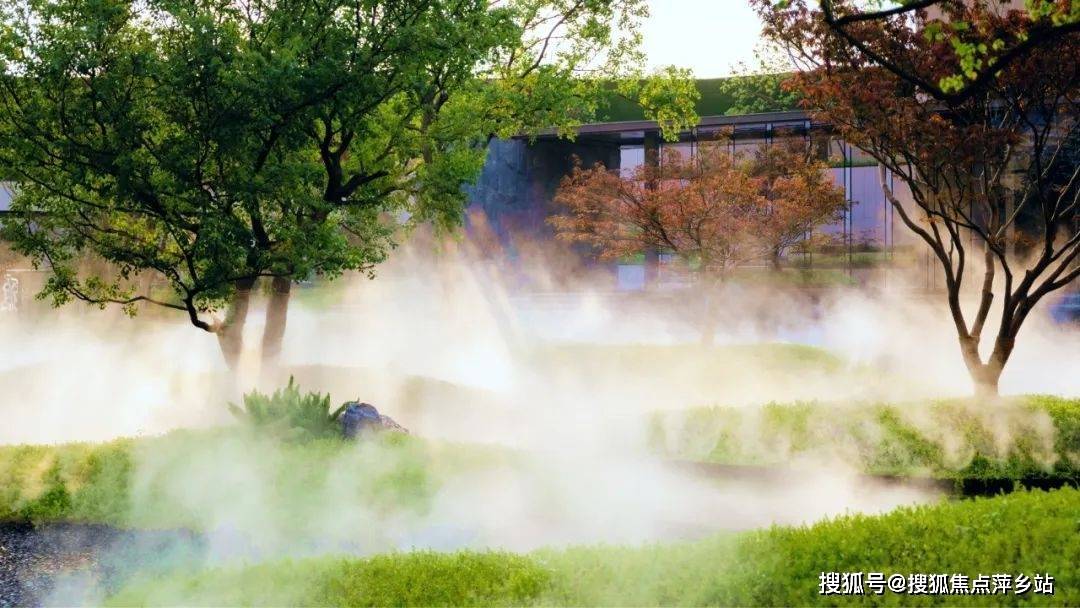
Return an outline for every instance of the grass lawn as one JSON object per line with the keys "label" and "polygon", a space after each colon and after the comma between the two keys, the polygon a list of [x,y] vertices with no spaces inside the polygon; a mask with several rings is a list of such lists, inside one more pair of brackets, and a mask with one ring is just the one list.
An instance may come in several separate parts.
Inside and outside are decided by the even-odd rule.
{"label": "grass lawn", "polygon": [[[795,266],[776,271],[769,267],[747,268],[738,268],[733,271],[730,281],[748,285],[764,285],[782,287],[839,287],[857,285],[857,281],[848,274],[846,268],[821,267],[805,268]],[[860,267],[871,266],[871,264],[855,264]]]}
{"label": "grass lawn", "polygon": [[[512,450],[391,435],[360,446],[332,438],[301,444],[261,438],[237,429],[176,431],[160,437],[117,440],[100,444],[76,443],[51,446],[0,446],[0,521],[76,521],[140,527],[184,527],[198,530],[220,525],[224,508],[234,504],[264,513],[278,529],[310,526],[333,511],[329,503],[340,501],[363,505],[372,519],[388,512],[424,513],[438,488],[471,475],[519,463],[520,456]],[[1080,478],[1080,400],[1031,396],[993,408],[960,401],[899,405],[773,404],[758,408],[705,408],[654,414],[649,438],[659,458],[728,464],[824,467],[845,464],[864,473],[956,479]],[[805,357],[815,365],[829,364],[812,349],[785,351],[797,364]],[[653,351],[636,362],[643,366],[663,353]]]}
{"label": "grass lawn", "polygon": [[353,501],[367,506],[374,517],[382,510],[423,512],[444,477],[512,461],[513,453],[495,448],[429,441],[398,434],[387,434],[361,445],[334,438],[293,444],[257,437],[234,428],[205,431],[178,431],[156,438],[123,439],[101,444],[74,443],[55,446],[0,446],[0,521],[79,522],[150,528],[182,527],[199,530],[221,524],[231,506],[261,512],[278,530],[323,524],[318,520],[331,511],[328,500]]}
{"label": "grass lawn", "polygon": [[[835,605],[840,604],[945,605],[1078,605],[1080,595],[1080,490],[1064,489],[1047,492],[1021,492],[1004,496],[901,509],[881,516],[847,516],[805,527],[780,527],[748,533],[715,536],[702,541],[634,547],[602,546],[540,551],[524,555],[466,552],[442,554],[426,552],[389,554],[366,559],[326,558],[186,572],[132,583],[108,600],[111,605],[185,604],[190,605],[419,605]],[[1055,594],[945,596],[884,594],[852,598],[819,595],[819,576],[822,571],[915,574],[1014,574],[1051,574],[1055,580]]]}
{"label": "grass lawn", "polygon": [[[131,526],[202,528],[213,523],[199,515],[213,501],[244,501],[247,486],[278,488],[277,495],[259,497],[270,508],[280,505],[280,518],[297,519],[309,509],[302,498],[312,494],[311,488],[347,487],[344,498],[421,509],[444,477],[512,461],[512,451],[409,437],[391,437],[362,449],[336,439],[304,444],[285,444],[225,428],[216,430],[178,431],[161,436],[96,443],[0,446],[0,521],[79,521]],[[698,346],[580,345],[551,345],[525,352],[528,364],[551,374],[565,366],[614,383],[628,374],[654,378],[663,369],[660,385],[683,378],[695,387],[711,369],[778,374],[840,369],[843,362],[821,349],[792,345],[729,346],[704,349]],[[482,425],[498,404],[492,393],[430,379],[403,376],[398,382],[385,381],[384,394],[362,396],[388,408],[406,424],[436,407]],[[377,387],[375,371],[360,375],[352,368],[303,367],[292,370],[302,387],[331,391],[336,401],[355,397],[356,386]],[[208,471],[220,482],[219,496],[178,495],[177,488],[202,485],[198,479]],[[712,374],[720,382],[730,381],[726,374]]]}
{"label": "grass lawn", "polygon": [[709,370],[714,374],[725,374],[725,369],[735,373],[747,368],[764,369],[794,373],[809,371],[838,371],[845,366],[844,360],[822,348],[798,344],[778,343],[705,346],[697,344],[649,345],[633,344],[590,344],[561,343],[536,348],[529,352],[529,362],[542,365],[556,365],[606,367],[614,366],[629,375],[650,370],[692,367],[696,369]]}
{"label": "grass lawn", "polygon": [[[510,450],[388,434],[361,445],[333,439],[296,443],[261,437],[236,427],[99,443],[0,446],[0,521],[83,522],[142,528],[176,528],[229,533],[266,544],[237,554],[272,560],[192,571],[189,561],[164,576],[132,580],[107,601],[112,604],[261,605],[824,605],[861,602],[817,593],[821,571],[947,574],[1048,573],[1056,577],[1056,596],[913,596],[889,594],[862,598],[861,603],[980,605],[1019,602],[1080,606],[1080,491],[1021,492],[989,499],[950,501],[873,516],[850,515],[804,527],[782,527],[709,537],[699,541],[648,545],[571,547],[530,552],[382,553],[369,558],[339,557],[336,553],[384,551],[409,544],[393,533],[394,523],[432,509],[440,490],[492,470],[516,466],[522,455]],[[901,404],[790,403],[751,408],[707,407],[652,415],[649,440],[660,458],[731,464],[809,466],[845,462],[863,472],[953,478],[1080,477],[1080,400],[1030,395],[993,406],[965,401]],[[659,366],[676,378],[681,361],[695,361],[685,372],[689,379],[711,369],[726,382],[753,369],[764,372],[844,372],[844,362],[819,349],[781,345],[718,348],[563,345],[528,354],[542,371],[569,365],[588,375],[653,374]],[[472,402],[468,391],[447,383],[427,383],[408,394],[419,404],[456,394],[463,409]],[[296,539],[332,539],[342,525],[364,532],[359,545],[295,547]],[[282,554],[321,556],[287,562],[273,561]]]}
{"label": "grass lawn", "polygon": [[1041,476],[1080,479],[1080,400],[1048,396],[1025,396],[990,405],[965,399],[905,404],[839,404],[817,403],[771,404],[756,408],[709,407],[654,414],[650,428],[650,440],[654,448],[669,458],[738,465],[777,465],[827,463],[845,463],[865,473],[946,478],[1016,479]]}

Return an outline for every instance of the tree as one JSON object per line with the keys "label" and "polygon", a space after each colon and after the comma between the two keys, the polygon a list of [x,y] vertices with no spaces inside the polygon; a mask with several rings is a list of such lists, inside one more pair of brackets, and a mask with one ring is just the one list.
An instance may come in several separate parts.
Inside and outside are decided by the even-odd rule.
{"label": "tree", "polygon": [[704,281],[711,283],[721,281],[731,269],[757,255],[748,236],[747,224],[761,206],[756,182],[723,146],[703,145],[692,157],[673,150],[664,151],[660,162],[643,163],[626,176],[599,164],[591,168],[578,167],[563,180],[554,201],[566,207],[568,212],[549,218],[561,239],[589,244],[595,248],[601,260],[614,260],[635,255],[647,248],[655,248],[675,254],[696,266]]}
{"label": "tree", "polygon": [[[17,179],[18,191],[4,234],[20,249],[53,272],[44,292],[58,305],[75,298],[102,305],[150,303],[185,311],[194,326],[217,335],[227,363],[235,365],[251,292],[259,277],[280,278],[369,268],[386,256],[390,232],[378,215],[405,200],[371,195],[406,167],[390,154],[350,183],[349,196],[329,205],[315,186],[319,173],[303,129],[331,105],[361,107],[369,146],[387,143],[394,103],[418,67],[413,58],[420,50],[409,37],[425,16],[428,2],[401,3],[374,14],[370,7],[306,3],[128,2],[110,0],[98,3],[32,1],[5,9],[3,37],[3,164]],[[135,276],[146,271],[164,277],[173,292],[162,297],[133,292]],[[116,272],[81,275],[76,262],[85,251],[112,263]],[[224,320],[206,316],[227,301],[229,306]]]}
{"label": "tree", "polygon": [[[713,142],[700,145],[693,156],[685,156],[676,151],[666,151],[658,162],[643,163],[627,176],[599,165],[589,168],[578,167],[562,183],[554,200],[567,210],[550,218],[560,239],[592,246],[602,260],[615,260],[653,249],[674,254],[695,270],[705,307],[702,341],[710,344],[715,329],[717,290],[731,270],[750,261],[774,256],[817,223],[826,221],[843,202],[843,196],[829,181],[823,164],[811,159],[804,149],[805,144],[787,143],[759,152],[755,159],[732,154],[723,144]],[[789,172],[783,163],[791,163]]]}
{"label": "tree", "polygon": [[753,63],[749,64],[742,62],[732,67],[733,75],[718,82],[718,86],[723,96],[731,100],[731,106],[725,111],[725,115],[740,115],[793,110],[799,108],[800,98],[798,91],[785,86],[788,75],[792,68],[786,58],[775,45],[760,44],[755,50]]}
{"label": "tree", "polygon": [[[886,67],[831,29],[821,14],[798,1],[786,8],[760,4],[769,36],[785,44],[804,66],[791,83],[802,91],[817,120],[832,124],[842,138],[866,151],[880,163],[883,191],[904,224],[927,244],[944,273],[947,303],[965,363],[979,395],[997,395],[999,379],[1026,318],[1042,298],[1079,277],[1080,230],[1077,214],[1080,191],[1080,65],[1062,58],[1080,56],[1079,34],[1064,35],[1011,61],[986,82],[983,93],[939,100]],[[857,22],[858,36],[874,49],[903,52],[924,81],[933,82],[962,68],[958,58],[944,51],[949,44],[933,34],[935,22],[918,13]],[[970,3],[961,17],[974,30],[1017,41],[1032,27],[1031,18],[1017,11],[1002,15],[980,2]],[[900,178],[910,191],[911,205],[905,204],[889,186],[886,171]],[[964,301],[973,282],[973,302]]]}
{"label": "tree", "polygon": [[[844,0],[819,0],[821,20],[832,32],[879,65],[938,100],[956,103],[982,92],[1011,63],[1022,60],[1030,53],[1052,48],[1062,40],[1080,31],[1080,3],[1069,0],[902,0],[886,8],[881,0],[859,4]],[[902,47],[884,48],[872,42],[861,25],[902,19],[923,29],[926,35],[948,44],[937,50],[949,56],[956,70],[929,78],[918,68],[919,58],[908,55],[909,50]],[[979,19],[969,20],[966,16],[973,5],[998,15],[1023,8],[1027,15],[1019,29],[1004,37],[991,30],[979,29],[987,23]],[[779,0],[776,5],[782,7],[790,6],[790,0]]]}
{"label": "tree", "polygon": [[[43,294],[59,305],[74,298],[100,305],[159,305],[184,311],[194,326],[217,335],[227,363],[236,364],[251,294],[259,279],[272,280],[263,352],[271,361],[280,349],[292,280],[318,274],[332,277],[349,270],[371,271],[387,256],[401,227],[392,218],[408,215],[406,227],[425,221],[449,228],[460,221],[464,198],[461,185],[477,175],[490,136],[576,122],[587,111],[590,92],[601,88],[579,72],[625,59],[633,47],[616,40],[604,17],[640,18],[642,0],[511,0],[301,1],[249,0],[105,0],[88,5],[77,0],[31,0],[1,9],[0,52],[0,166],[18,182],[18,195],[3,233],[23,252],[53,271]],[[136,291],[145,272],[164,278],[172,293],[159,295]],[[112,263],[114,273],[87,272],[75,262],[86,252]]]}
{"label": "tree", "polygon": [[757,150],[749,167],[750,174],[759,179],[759,186],[764,205],[755,231],[764,246],[774,270],[781,270],[780,262],[783,255],[789,248],[805,240],[813,228],[839,220],[846,205],[844,189],[833,182],[830,176],[828,163],[816,157],[811,142],[801,137],[780,133],[774,142]]}

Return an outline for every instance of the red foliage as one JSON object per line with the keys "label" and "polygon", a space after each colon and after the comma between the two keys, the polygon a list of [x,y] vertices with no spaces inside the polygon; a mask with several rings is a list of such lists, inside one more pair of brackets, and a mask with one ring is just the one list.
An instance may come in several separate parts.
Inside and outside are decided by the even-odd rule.
{"label": "red foliage", "polygon": [[[912,200],[904,205],[882,179],[882,188],[905,225],[928,245],[943,271],[948,304],[965,361],[978,390],[996,394],[999,376],[1013,349],[1019,329],[1040,299],[1080,278],[1080,67],[1080,33],[1058,30],[1054,38],[1014,56],[1009,63],[977,76],[979,87],[959,96],[933,97],[936,84],[972,69],[962,49],[1021,48],[1030,33],[1041,27],[1024,11],[1004,11],[990,0],[940,2],[944,17],[937,20],[924,11],[900,12],[889,17],[852,22],[840,33],[806,0],[792,0],[782,7],[769,0],[754,0],[766,24],[765,34],[784,47],[803,67],[787,84],[798,89],[816,121],[830,124],[840,136],[868,153],[906,185]],[[992,305],[1000,306],[990,356],[984,358],[980,348]],[[839,15],[857,12],[853,1],[832,1]],[[966,286],[974,286],[975,306],[965,308],[960,295]]]}
{"label": "red foliage", "polygon": [[842,190],[830,182],[826,164],[813,158],[806,144],[800,139],[767,146],[751,157],[733,155],[723,143],[700,144],[692,157],[668,150],[657,162],[645,163],[626,175],[599,165],[592,168],[577,168],[564,180],[554,200],[566,208],[566,212],[549,219],[561,239],[593,245],[601,259],[611,260],[634,255],[652,249],[676,254],[714,280],[722,278],[729,269],[756,259],[773,258],[816,225],[831,220],[844,205]]}

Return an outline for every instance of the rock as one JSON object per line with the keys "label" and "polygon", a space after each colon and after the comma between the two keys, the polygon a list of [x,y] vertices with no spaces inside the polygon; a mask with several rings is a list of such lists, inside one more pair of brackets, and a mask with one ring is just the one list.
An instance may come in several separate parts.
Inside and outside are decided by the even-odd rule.
{"label": "rock", "polygon": [[380,414],[379,417],[380,423],[384,430],[399,432],[409,435],[409,431],[388,416]]}
{"label": "rock", "polygon": [[371,404],[354,401],[345,404],[345,409],[341,414],[339,419],[343,436],[347,438],[354,438],[362,431],[366,429],[378,431],[388,430],[408,434],[408,430],[389,417],[381,414]]}

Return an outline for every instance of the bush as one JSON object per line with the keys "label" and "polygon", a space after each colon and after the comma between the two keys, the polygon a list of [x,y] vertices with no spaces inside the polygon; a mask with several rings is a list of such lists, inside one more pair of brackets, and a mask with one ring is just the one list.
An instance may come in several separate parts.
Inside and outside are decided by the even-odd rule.
{"label": "bush", "polygon": [[[1080,490],[1063,489],[1050,492],[1018,492],[1010,495],[905,508],[880,516],[850,515],[803,527],[780,527],[745,533],[714,536],[701,541],[629,547],[603,546],[539,551],[528,555],[465,552],[438,554],[426,552],[383,555],[366,559],[320,559],[269,563],[247,568],[220,568],[133,583],[107,602],[116,605],[178,604],[217,605],[677,605],[766,606],[863,604],[876,605],[1014,605],[1020,603],[1051,605],[1080,605],[1080,544],[1075,541],[1080,520]],[[819,596],[820,572],[881,572],[885,574],[964,574],[972,578],[980,574],[1051,574],[1055,580],[1055,595],[909,595]]]}
{"label": "bush", "polygon": [[302,394],[291,376],[288,385],[267,396],[256,390],[244,395],[242,407],[229,402],[228,406],[233,415],[257,431],[285,439],[303,441],[329,437],[340,436],[338,418],[345,408],[344,404],[335,411],[330,411],[330,395],[313,392]]}
{"label": "bush", "polygon": [[771,403],[757,408],[712,407],[654,414],[649,434],[653,447],[667,457],[733,465],[789,465],[800,462],[843,463],[870,474],[922,476],[952,479],[1018,479],[1037,478],[1080,479],[1080,400],[1046,396],[1028,396],[997,404],[983,404],[968,400],[949,400],[924,403],[886,404]]}
{"label": "bush", "polygon": [[158,437],[117,440],[101,444],[75,443],[50,446],[0,446],[0,522],[79,522],[153,528],[186,528],[197,531],[222,525],[223,518],[237,518],[239,528],[271,525],[285,537],[301,537],[313,531],[322,535],[328,513],[344,514],[361,511],[377,516],[388,513],[404,517],[424,512],[445,480],[495,467],[514,466],[514,453],[498,448],[425,440],[399,433],[382,433],[360,442],[350,442],[336,437],[302,442],[282,442],[272,437],[227,428],[177,431]]}
{"label": "bush", "polygon": [[131,440],[119,440],[103,444],[76,443],[59,446],[0,446],[0,521],[85,521],[117,523],[126,518],[129,508],[129,485],[132,469]]}

